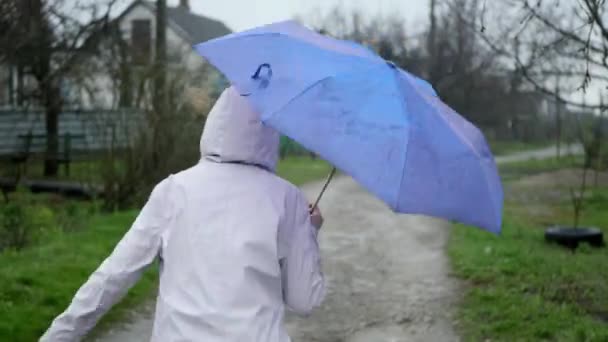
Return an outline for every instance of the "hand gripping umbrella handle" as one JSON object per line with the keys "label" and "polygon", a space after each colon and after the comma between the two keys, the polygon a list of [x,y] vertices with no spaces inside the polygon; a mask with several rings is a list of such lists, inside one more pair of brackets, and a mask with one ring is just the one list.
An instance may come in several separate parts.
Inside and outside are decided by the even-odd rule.
{"label": "hand gripping umbrella handle", "polygon": [[316,208],[322,197],[328,186],[336,172],[336,168],[334,166],[327,178],[325,183],[322,189],[313,205],[310,207],[310,211],[313,212]]}

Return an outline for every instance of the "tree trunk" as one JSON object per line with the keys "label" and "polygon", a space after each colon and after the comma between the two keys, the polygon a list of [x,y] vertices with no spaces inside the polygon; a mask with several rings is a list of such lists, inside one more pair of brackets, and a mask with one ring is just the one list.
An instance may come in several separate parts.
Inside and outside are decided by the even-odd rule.
{"label": "tree trunk", "polygon": [[436,86],[437,76],[437,70],[435,70],[436,64],[438,57],[436,53],[436,47],[437,43],[436,39],[437,33],[436,6],[436,0],[431,0],[429,10],[429,18],[430,24],[429,31],[429,35],[427,39],[427,47],[429,58],[430,63],[428,73],[430,83],[434,86]]}
{"label": "tree trunk", "polygon": [[49,177],[56,176],[58,173],[58,159],[57,159],[59,152],[59,134],[58,130],[59,116],[62,110],[62,105],[59,87],[50,82],[43,86],[44,88],[46,101],[45,106],[46,114],[45,112],[46,135],[47,141],[44,168],[44,176]]}
{"label": "tree trunk", "polygon": [[[517,70],[510,75],[509,99],[511,108],[510,112],[511,122],[511,137],[513,140],[517,140],[520,138],[519,131],[519,119],[518,114],[520,114],[520,105],[517,100],[522,81],[521,76],[518,70]],[[513,49],[516,57],[520,59],[520,40],[516,37],[513,43]]]}
{"label": "tree trunk", "polygon": [[163,138],[163,133],[168,128],[164,126],[168,108],[167,103],[166,66],[167,61],[166,54],[166,0],[156,0],[156,39],[155,52],[154,77],[153,122],[153,143],[155,147],[152,153],[152,166],[158,170],[163,157],[163,151],[170,142]]}
{"label": "tree trunk", "polygon": [[120,59],[119,63],[120,77],[120,91],[119,106],[122,108],[131,108],[134,106],[133,95],[133,90],[134,86],[133,81],[133,77],[131,69],[131,65],[129,59],[129,49],[126,42],[120,36],[120,32],[118,32],[115,37],[118,41],[118,46]]}
{"label": "tree trunk", "polygon": [[31,36],[31,51],[24,55],[23,58],[30,58],[31,71],[37,82],[37,88],[40,92],[42,103],[45,109],[46,149],[43,174],[48,177],[56,176],[58,172],[58,162],[57,158],[59,148],[58,125],[59,116],[62,110],[63,103],[61,97],[61,92],[59,86],[59,78],[52,76],[53,61],[52,57],[53,51],[53,34],[48,19],[45,15],[45,3],[41,0],[32,0],[20,2],[22,12],[25,20],[23,24],[27,26]]}
{"label": "tree trunk", "polygon": [[157,0],[156,5],[156,41],[155,52],[154,97],[154,108],[158,115],[164,115],[167,109],[166,74],[167,55],[166,34],[167,19],[166,18],[166,0]]}
{"label": "tree trunk", "polygon": [[600,111],[598,121],[597,134],[598,138],[597,145],[598,143],[597,150],[597,158],[594,176],[594,186],[597,187],[598,185],[598,177],[603,164],[603,157],[602,144],[604,137],[604,110],[605,112],[603,94],[600,93]]}
{"label": "tree trunk", "polygon": [[556,156],[558,160],[560,157],[561,151],[561,138],[562,128],[561,107],[560,96],[559,83],[558,79],[556,83],[555,98],[555,109],[556,131]]}
{"label": "tree trunk", "polygon": [[585,194],[587,182],[587,176],[588,168],[585,166],[583,170],[580,187],[578,194],[577,196],[571,189],[573,199],[574,219],[574,228],[579,228],[580,217],[583,209],[583,205]]}

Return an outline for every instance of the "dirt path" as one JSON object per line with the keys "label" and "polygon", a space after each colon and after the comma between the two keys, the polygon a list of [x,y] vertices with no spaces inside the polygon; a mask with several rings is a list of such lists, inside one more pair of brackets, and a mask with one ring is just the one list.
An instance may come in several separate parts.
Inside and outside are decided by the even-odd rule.
{"label": "dirt path", "polygon": [[[326,218],[326,224],[320,238],[324,269],[328,283],[328,294],[322,307],[310,317],[306,319],[288,316],[287,323],[288,329],[294,341],[358,342],[363,341],[457,341],[451,324],[450,311],[456,296],[456,281],[448,276],[448,262],[443,250],[449,233],[449,225],[441,220],[415,216],[392,214],[386,206],[364,191],[349,178],[344,177],[336,180],[331,186],[321,204]],[[152,309],[148,307],[134,317],[132,323],[116,327],[96,340],[101,342],[148,341],[152,324]],[[312,184],[304,189],[312,199],[320,188],[320,184]]]}
{"label": "dirt path", "polygon": [[[456,281],[448,277],[448,261],[443,252],[449,232],[449,225],[440,220],[416,216],[395,215],[383,204],[365,192],[349,178],[342,178],[333,184],[323,202],[327,224],[320,240],[329,290],[328,295],[322,307],[308,319],[288,317],[288,327],[294,341],[457,341],[451,326],[449,312],[455,298]],[[309,195],[314,196],[319,186],[311,186]]]}
{"label": "dirt path", "polygon": [[[516,162],[523,161],[531,159],[543,159],[555,157],[557,153],[557,146],[552,146],[542,149],[534,150],[516,153],[508,155],[496,157],[497,163],[503,163]],[[573,144],[569,145],[565,145],[561,146],[560,153],[562,155],[579,155],[583,153],[583,149],[582,145],[578,144]]]}

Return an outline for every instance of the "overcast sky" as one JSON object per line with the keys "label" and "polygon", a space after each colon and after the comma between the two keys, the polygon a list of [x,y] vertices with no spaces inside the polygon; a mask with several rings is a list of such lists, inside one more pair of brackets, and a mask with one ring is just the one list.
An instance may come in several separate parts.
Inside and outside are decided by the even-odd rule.
{"label": "overcast sky", "polygon": [[[210,0],[190,0],[191,9],[197,13],[216,18],[224,22],[232,29],[237,31],[273,22],[292,18],[296,16],[310,16],[319,11],[326,13],[337,5],[350,9],[357,8],[363,13],[378,14],[376,13],[391,14],[397,13],[402,15],[407,24],[408,28],[414,28],[416,23],[424,22],[427,16],[428,0]],[[170,6],[178,4],[179,0],[167,0]]]}

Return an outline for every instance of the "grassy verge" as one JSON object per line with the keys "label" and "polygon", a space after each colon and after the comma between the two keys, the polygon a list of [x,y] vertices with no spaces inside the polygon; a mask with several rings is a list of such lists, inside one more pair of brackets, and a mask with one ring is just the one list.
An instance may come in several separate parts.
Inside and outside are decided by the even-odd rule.
{"label": "grassy verge", "polygon": [[[57,231],[46,235],[44,243],[18,252],[13,251],[0,254],[0,341],[35,341],[44,331],[53,318],[67,306],[76,290],[99,264],[111,251],[132,221],[136,214],[135,211],[95,217],[90,220],[88,229],[69,233]],[[154,285],[154,277],[148,272],[131,292],[122,307],[123,309],[146,296]],[[108,320],[120,316],[122,311],[119,307],[109,315]]]}
{"label": "grassy verge", "polygon": [[[109,254],[131,224],[138,211],[129,211],[106,215],[97,215],[85,218],[86,222],[81,229],[70,232],[55,229],[43,235],[38,243],[21,251],[7,251],[0,253],[0,341],[35,341],[49,325],[52,319],[66,308],[78,288]],[[156,288],[157,278],[157,271],[155,267],[147,272],[121,303],[116,306],[105,316],[100,325],[102,327],[125,318],[130,309],[147,300]],[[281,176],[298,185],[323,177],[330,171],[329,166],[325,162],[318,160],[313,161],[308,158],[289,158],[280,163],[278,172]]]}
{"label": "grassy verge", "polygon": [[331,166],[323,160],[317,159],[313,160],[308,157],[292,157],[281,161],[277,168],[277,174],[296,185],[301,185],[316,180],[321,179],[329,174],[331,170]]}
{"label": "grassy verge", "polygon": [[[572,209],[568,202],[567,185],[550,188],[516,188],[519,193],[513,198],[507,198],[503,234],[497,237],[472,228],[456,226],[452,234],[448,249],[455,274],[466,280],[468,290],[462,303],[459,315],[459,326],[464,341],[537,341],[541,340],[562,341],[608,341],[608,248],[594,249],[584,245],[574,253],[563,248],[545,243],[543,236],[544,230],[548,224],[557,223],[568,224],[572,222]],[[586,203],[582,218],[581,225],[600,227],[608,236],[608,187],[593,189]],[[510,171],[513,178],[526,174],[534,174],[573,166],[571,159],[556,161],[533,161],[501,166],[501,172]],[[539,192],[547,192],[552,201],[538,201]]]}
{"label": "grassy verge", "polygon": [[552,146],[555,142],[541,142],[529,143],[518,141],[491,141],[489,142],[491,150],[494,155],[503,155],[533,150],[544,148]]}
{"label": "grassy verge", "polygon": [[[60,166],[58,174],[53,179],[68,181],[91,183],[99,183],[102,179],[100,172],[102,160],[87,160],[85,161],[75,161],[70,164],[70,175],[66,174],[64,165]],[[31,179],[39,179],[43,178],[43,161],[38,158],[27,163],[27,173],[23,177]],[[15,174],[15,166],[9,163],[5,162],[0,164],[0,177],[14,178]]]}
{"label": "grassy verge", "polygon": [[[277,173],[295,184],[299,185],[321,178],[331,170],[328,164],[319,159],[313,160],[309,157],[289,157],[279,162]],[[98,171],[101,167],[100,165],[101,161],[95,160],[90,161],[75,161],[70,166],[70,176],[66,175],[63,167],[61,167],[56,179],[80,182],[87,182],[98,183],[102,181],[101,177]],[[27,173],[26,178],[42,178],[43,172],[43,165],[41,161],[28,163]],[[14,177],[13,167],[5,163],[0,165],[0,177]]]}
{"label": "grassy verge", "polygon": [[583,156],[573,156],[569,155],[559,158],[531,159],[526,161],[505,163],[499,165],[499,171],[503,181],[509,181],[518,179],[524,176],[554,171],[567,168],[575,168],[580,167],[583,163]]}

